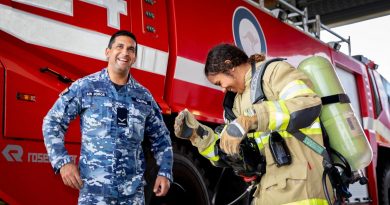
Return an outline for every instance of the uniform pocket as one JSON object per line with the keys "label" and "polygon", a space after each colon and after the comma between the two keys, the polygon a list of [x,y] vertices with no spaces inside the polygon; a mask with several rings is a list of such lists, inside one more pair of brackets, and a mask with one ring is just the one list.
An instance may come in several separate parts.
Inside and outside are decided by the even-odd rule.
{"label": "uniform pocket", "polygon": [[271,189],[269,188],[280,189],[285,189],[289,180],[293,183],[306,181],[307,177],[307,163],[300,162],[296,162],[292,164],[287,166],[277,167],[276,164],[270,165],[272,166],[267,166],[267,176],[263,178],[263,183],[262,184],[265,189]]}
{"label": "uniform pocket", "polygon": [[293,161],[293,164],[287,166],[277,167],[276,164],[268,165],[266,169],[266,173],[263,177],[261,181],[261,189],[259,193],[254,197],[260,197],[262,204],[282,204],[290,202],[296,199],[305,198],[307,197],[307,163],[301,162]]}
{"label": "uniform pocket", "polygon": [[144,135],[145,129],[146,120],[151,108],[149,106],[142,104],[136,104],[132,106],[131,105],[129,110],[128,117],[129,127],[131,131],[133,136],[132,137],[142,141]]}
{"label": "uniform pocket", "polygon": [[105,135],[106,132],[112,121],[112,104],[111,100],[107,97],[98,97],[94,96],[86,99],[83,105],[83,114],[81,115],[82,125],[82,130],[83,134],[90,135]]}
{"label": "uniform pocket", "polygon": [[292,164],[278,167],[271,153],[269,146],[267,145],[265,148],[266,164],[267,162],[266,169],[266,174],[263,176],[261,186],[262,184],[263,189],[284,189],[287,185],[287,181],[291,181],[292,183],[302,181],[300,182],[307,180],[307,162],[297,161],[296,157],[292,156]]}

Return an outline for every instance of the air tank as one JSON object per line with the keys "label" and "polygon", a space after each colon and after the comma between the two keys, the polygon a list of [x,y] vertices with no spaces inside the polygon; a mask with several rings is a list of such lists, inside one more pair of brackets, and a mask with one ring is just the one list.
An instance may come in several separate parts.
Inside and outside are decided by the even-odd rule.
{"label": "air tank", "polygon": [[[326,131],[329,136],[330,146],[343,155],[351,166],[352,171],[357,171],[368,166],[372,159],[372,150],[361,126],[353,111],[352,107],[350,103],[346,103],[335,102],[323,106],[320,116],[320,119]],[[298,69],[304,72],[311,80],[314,86],[314,90],[320,97],[324,97],[339,94],[345,94],[344,90],[332,65],[325,57],[314,56],[306,59],[299,64]]]}

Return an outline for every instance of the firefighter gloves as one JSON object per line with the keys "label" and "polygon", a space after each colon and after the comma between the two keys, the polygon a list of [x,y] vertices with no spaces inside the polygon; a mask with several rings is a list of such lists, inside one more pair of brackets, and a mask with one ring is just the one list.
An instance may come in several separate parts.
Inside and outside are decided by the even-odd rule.
{"label": "firefighter gloves", "polygon": [[179,138],[185,139],[189,139],[194,135],[196,130],[200,125],[198,121],[195,118],[192,113],[191,113],[186,109],[182,110],[175,119],[174,130],[175,135]]}
{"label": "firefighter gloves", "polygon": [[[190,140],[193,145],[199,147],[209,147],[214,138],[210,136],[214,135],[211,129],[199,123],[195,118],[193,114],[186,109],[185,109],[179,113],[175,120],[174,129],[175,136],[179,138]],[[221,138],[219,146],[226,154],[230,155],[234,155],[239,154],[239,150],[241,141],[245,138],[249,130],[257,129],[257,116],[248,117],[250,116],[239,116],[237,119],[227,125],[221,134]],[[208,135],[209,137],[203,138]]]}
{"label": "firefighter gloves", "polygon": [[257,118],[255,117],[239,116],[239,117],[229,124],[227,126],[222,132],[221,135],[220,147],[226,154],[230,155],[234,155],[239,154],[239,150],[241,141],[245,138],[251,127],[252,129],[254,124],[257,124]]}

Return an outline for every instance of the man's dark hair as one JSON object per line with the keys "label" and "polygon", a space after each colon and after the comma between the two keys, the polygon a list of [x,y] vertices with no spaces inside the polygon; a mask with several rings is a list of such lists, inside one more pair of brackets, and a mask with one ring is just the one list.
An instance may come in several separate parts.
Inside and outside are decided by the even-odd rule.
{"label": "man's dark hair", "polygon": [[127,36],[131,38],[135,41],[136,45],[135,50],[135,54],[137,54],[137,50],[138,44],[136,38],[134,34],[126,30],[120,30],[118,31],[112,35],[109,41],[108,48],[112,49],[112,44],[113,44],[116,38],[116,37],[121,36]]}

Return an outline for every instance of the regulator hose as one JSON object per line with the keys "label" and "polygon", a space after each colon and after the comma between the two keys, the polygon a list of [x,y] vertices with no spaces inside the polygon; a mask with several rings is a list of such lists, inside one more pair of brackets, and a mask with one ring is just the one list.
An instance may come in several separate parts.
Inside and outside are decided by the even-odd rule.
{"label": "regulator hose", "polygon": [[227,168],[223,168],[217,182],[215,186],[214,193],[212,199],[212,205],[215,205],[216,198],[218,191],[221,180],[226,169]]}
{"label": "regulator hose", "polygon": [[332,204],[329,194],[326,181],[327,172],[325,169],[322,176],[322,183],[325,196],[328,203],[328,205],[332,205]]}
{"label": "regulator hose", "polygon": [[252,182],[252,183],[240,196],[231,202],[226,205],[232,205],[236,203],[243,198],[249,193],[250,193],[250,192],[256,184],[257,183]]}
{"label": "regulator hose", "polygon": [[[256,181],[252,181],[250,186],[238,197],[231,202],[226,205],[232,205],[236,203],[247,195],[247,194],[258,184],[254,182]],[[227,168],[223,168],[220,175],[215,187],[214,192],[211,203],[213,204],[211,205],[215,205],[216,200],[216,196],[217,196],[220,183],[224,173],[226,169]]]}
{"label": "regulator hose", "polygon": [[327,201],[329,205],[333,205],[333,204],[328,191],[328,187],[326,181],[326,177],[328,176],[334,190],[335,189],[336,191],[335,196],[335,204],[342,204],[343,200],[343,198],[347,198],[351,197],[351,193],[348,191],[348,187],[351,181],[352,173],[351,168],[349,164],[345,158],[338,152],[335,150],[331,149],[332,154],[334,154],[339,158],[342,163],[331,163],[327,165],[329,166],[325,166],[324,171],[322,177],[322,182],[325,196]]}

